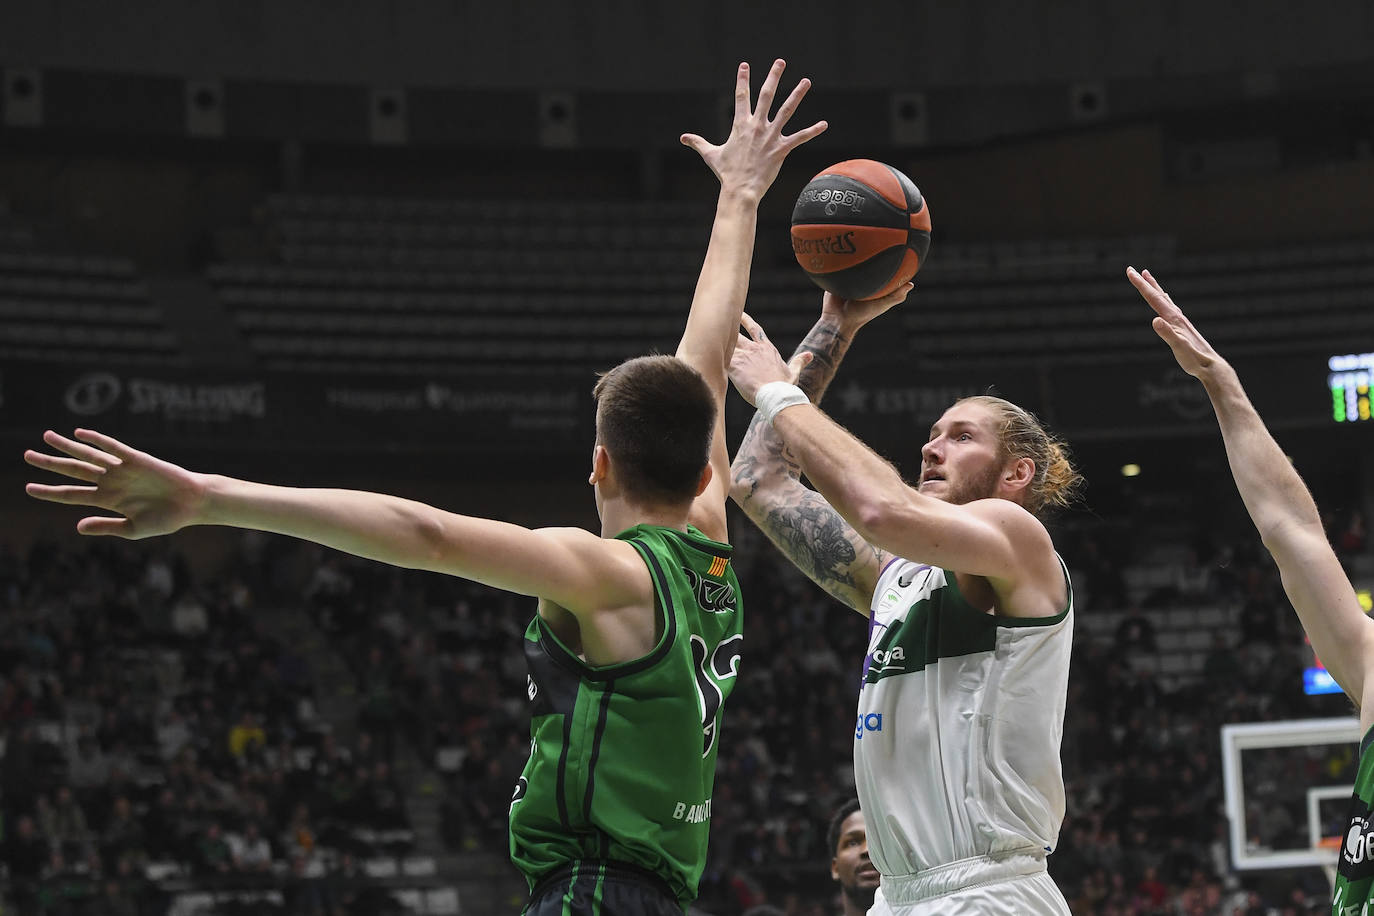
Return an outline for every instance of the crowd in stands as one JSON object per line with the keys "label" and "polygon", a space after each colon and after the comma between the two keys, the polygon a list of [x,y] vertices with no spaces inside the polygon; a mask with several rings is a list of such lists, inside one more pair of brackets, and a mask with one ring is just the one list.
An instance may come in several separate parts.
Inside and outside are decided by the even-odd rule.
{"label": "crowd in stands", "polygon": [[342,747],[317,723],[310,666],[302,653],[265,632],[250,567],[222,578],[196,578],[166,544],[147,547],[96,542],[53,544],[39,542],[23,553],[0,551],[0,793],[8,903],[19,913],[161,914],[172,886],[261,885],[295,874],[299,892],[317,902],[298,911],[320,913],[356,894],[329,881],[368,849],[356,839],[359,829],[380,830],[404,818],[389,764],[364,732],[351,747]]}
{"label": "crowd in stands", "polygon": [[[169,875],[191,883],[269,878],[293,887],[288,913],[348,913],[360,849],[351,828],[405,826],[404,796],[391,774],[393,750],[404,741],[443,778],[443,840],[453,852],[504,850],[508,798],[528,752],[522,636],[534,603],[443,576],[393,569],[306,545],[274,546],[266,553],[294,556],[310,575],[289,595],[273,583],[260,542],[223,576],[194,580],[170,546],[65,542],[0,553],[0,788],[3,792],[3,857],[16,912],[161,914]],[[1257,538],[1229,539],[1224,553],[1201,542],[1168,582],[1141,593],[1122,576],[1128,558],[1103,548],[1117,539],[1088,528],[1065,532],[1059,545],[1075,575],[1078,616],[1063,747],[1069,813],[1050,869],[1077,913],[1129,916],[1324,913],[1330,890],[1320,870],[1237,874],[1229,864],[1218,727],[1231,722],[1347,714],[1343,697],[1309,698],[1301,692],[1302,634]],[[728,710],[713,802],[711,852],[698,907],[706,913],[733,916],[765,902],[792,916],[834,913],[825,830],[830,812],[852,793],[853,708],[867,635],[865,622],[805,581],[743,519],[734,520],[737,566],[745,596],[748,654]],[[267,596],[307,612],[330,649],[344,654],[355,677],[357,740],[342,748],[315,715],[311,665],[302,650],[268,636],[261,617]],[[1160,613],[1203,606],[1229,609],[1198,674],[1169,680],[1158,675]],[[1283,843],[1299,817],[1278,807],[1253,826],[1257,841]],[[1366,550],[1362,519],[1333,520],[1332,536],[1347,559]],[[1104,607],[1126,612],[1109,632],[1083,622]],[[1269,777],[1318,782],[1310,759]]]}

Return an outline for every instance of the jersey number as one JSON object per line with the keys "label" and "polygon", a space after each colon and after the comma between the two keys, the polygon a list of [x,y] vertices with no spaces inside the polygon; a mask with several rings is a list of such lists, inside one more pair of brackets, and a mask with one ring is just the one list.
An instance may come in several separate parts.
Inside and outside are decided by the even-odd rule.
{"label": "jersey number", "polygon": [[705,641],[700,636],[693,634],[690,639],[695,666],[696,683],[703,728],[703,759],[709,755],[716,742],[718,715],[725,698],[718,683],[737,676],[743,639],[742,634],[737,634],[719,643],[709,657]]}

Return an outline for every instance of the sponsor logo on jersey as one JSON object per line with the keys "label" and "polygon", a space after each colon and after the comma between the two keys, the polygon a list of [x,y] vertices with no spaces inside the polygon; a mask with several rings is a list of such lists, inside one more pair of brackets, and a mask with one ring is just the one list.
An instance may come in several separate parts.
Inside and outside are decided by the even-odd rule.
{"label": "sponsor logo on jersey", "polygon": [[860,714],[857,718],[855,736],[856,740],[862,740],[865,732],[881,732],[883,716],[881,713],[870,713],[866,714]]}
{"label": "sponsor logo on jersey", "polygon": [[711,799],[707,798],[703,803],[695,804],[684,802],[677,802],[673,814],[673,819],[693,823],[703,823],[709,820],[711,812]]}
{"label": "sponsor logo on jersey", "polygon": [[1353,802],[1356,808],[1352,813],[1342,844],[1338,873],[1347,880],[1356,881],[1374,877],[1374,826],[1371,822],[1370,805],[1361,802],[1357,796]]}
{"label": "sponsor logo on jersey", "polygon": [[872,663],[878,666],[878,672],[894,671],[899,672],[905,670],[905,649],[899,645],[889,649],[877,649],[872,652]]}
{"label": "sponsor logo on jersey", "polygon": [[890,588],[885,590],[882,596],[877,603],[877,611],[883,611],[890,610],[896,606],[900,600],[900,596],[898,592]]}
{"label": "sponsor logo on jersey", "polygon": [[698,606],[704,611],[716,614],[733,612],[737,606],[735,590],[729,582],[714,582],[704,578],[688,567],[682,567],[697,598]]}

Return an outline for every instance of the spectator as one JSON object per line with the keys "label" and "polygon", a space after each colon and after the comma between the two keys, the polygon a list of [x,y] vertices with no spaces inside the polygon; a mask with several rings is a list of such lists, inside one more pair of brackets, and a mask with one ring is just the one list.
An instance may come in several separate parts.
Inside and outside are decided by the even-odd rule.
{"label": "spectator", "polygon": [[246,824],[243,834],[230,834],[227,840],[234,869],[242,873],[259,874],[270,872],[273,864],[271,848],[266,838],[261,835],[260,829],[255,821],[250,821]]}
{"label": "spectator", "polygon": [[69,757],[67,770],[69,783],[84,802],[92,801],[108,782],[110,774],[110,763],[94,738],[89,734],[82,734],[78,739],[75,753]]}
{"label": "spectator", "polygon": [[1138,607],[1132,607],[1125,618],[1121,621],[1116,630],[1114,643],[1116,651],[1127,655],[1137,652],[1152,653],[1156,652],[1156,640],[1154,624]]}
{"label": "spectator", "polygon": [[193,734],[190,724],[185,717],[179,704],[173,703],[167,709],[157,728],[157,743],[160,756],[168,761],[191,742]]}
{"label": "spectator", "polygon": [[196,841],[195,862],[199,873],[205,875],[228,874],[232,865],[232,856],[230,848],[222,832],[219,822],[211,820],[203,833]]}
{"label": "spectator", "polygon": [[[15,732],[11,732],[0,767],[0,785],[5,799],[25,799],[34,797],[40,791],[42,751],[33,726],[26,721]],[[18,687],[10,680],[0,691],[0,718],[5,714],[7,703],[13,719],[25,719],[29,717],[13,715]]]}
{"label": "spectator", "polygon": [[141,911],[138,901],[139,896],[134,888],[116,879],[108,878],[101,885],[100,899],[95,911],[104,916],[140,916]]}
{"label": "spectator", "polygon": [[368,806],[366,820],[379,830],[392,830],[404,828],[408,824],[404,803],[399,789],[392,778],[389,765],[385,762],[379,760],[374,766],[368,788]]}
{"label": "spectator", "polygon": [[51,857],[53,845],[40,835],[32,817],[24,815],[16,821],[14,830],[4,839],[4,860],[8,868],[11,883],[21,910],[36,897],[38,884]]}
{"label": "spectator", "polygon": [[183,592],[173,605],[170,621],[172,631],[184,641],[189,643],[202,639],[210,628],[206,609],[199,596],[192,590],[188,589]]}
{"label": "spectator", "polygon": [[297,856],[291,859],[291,877],[286,889],[285,898],[287,910],[293,916],[331,916],[342,911],[334,905],[328,884],[322,877],[323,869],[317,865],[313,865],[306,856]]}
{"label": "spectator", "polygon": [[291,818],[284,833],[281,844],[286,858],[292,860],[301,859],[311,862],[316,854],[316,832],[311,820],[307,806],[301,802],[294,806]]}
{"label": "spectator", "polygon": [[93,837],[84,812],[68,786],[59,787],[53,810],[53,834],[51,838],[55,847],[59,849],[67,860],[83,861],[94,846]]}
{"label": "spectator", "polygon": [[147,857],[143,826],[140,820],[135,814],[128,798],[122,795],[115,798],[111,811],[102,833],[101,846],[102,855],[107,863],[113,863],[121,859],[126,859],[136,863],[142,863]]}
{"label": "spectator", "polygon": [[1154,866],[1146,866],[1136,889],[1142,901],[1146,907],[1157,909],[1163,907],[1168,897],[1168,888],[1159,878],[1157,870]]}
{"label": "spectator", "polygon": [[148,855],[152,858],[160,860],[177,859],[184,851],[184,838],[198,832],[199,825],[194,823],[195,812],[179,803],[174,789],[165,786],[159,793],[157,799],[142,819]]}
{"label": "spectator", "polygon": [[228,750],[232,757],[241,764],[247,755],[255,754],[266,746],[266,734],[252,711],[245,710],[236,724],[230,730],[228,736]]}

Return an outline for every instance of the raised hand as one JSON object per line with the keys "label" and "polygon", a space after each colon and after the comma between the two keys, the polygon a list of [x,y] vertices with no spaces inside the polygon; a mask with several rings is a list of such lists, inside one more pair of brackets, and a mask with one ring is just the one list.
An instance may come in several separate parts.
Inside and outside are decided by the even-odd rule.
{"label": "raised hand", "polygon": [[905,301],[914,286],[910,281],[885,296],[868,300],[846,300],[830,292],[824,292],[822,304],[822,316],[833,318],[842,326],[854,331],[883,314],[891,308]]}
{"label": "raised hand", "polygon": [[748,334],[740,334],[732,356],[729,371],[730,378],[738,391],[753,406],[758,389],[768,382],[783,381],[795,384],[800,372],[814,357],[810,351],[799,351],[790,362],[785,362],[776,348],[769,340],[761,326],[746,313],[741,316],[741,324]]}
{"label": "raised hand", "polygon": [[698,135],[688,133],[681,136],[681,142],[697,151],[720,180],[723,186],[761,197],[776,177],[783,161],[791,150],[817,136],[827,128],[826,121],[820,121],[793,134],[784,136],[782,131],[811,86],[810,79],[801,79],[778,109],[777,116],[770,121],[769,115],[785,65],[780,58],[773,64],[760,90],[756,105],[751,107],[750,69],[748,63],[740,63],[734,96],[735,111],[731,132],[724,144],[713,145]]}
{"label": "raised hand", "polygon": [[196,522],[196,514],[204,499],[204,477],[130,447],[113,438],[91,430],[77,429],[73,440],[49,430],[43,436],[45,442],[68,458],[27,449],[24,458],[29,465],[82,482],[78,484],[55,485],[27,483],[26,492],[37,499],[69,505],[87,506],[117,513],[122,517],[89,516],[79,520],[77,531],[86,535],[109,535],[137,539],[171,533]]}
{"label": "raised hand", "polygon": [[1157,314],[1151,324],[1156,333],[1168,344],[1181,368],[1190,375],[1200,379],[1226,363],[1200,333],[1148,270],[1139,273],[1132,267],[1127,267],[1127,277]]}

